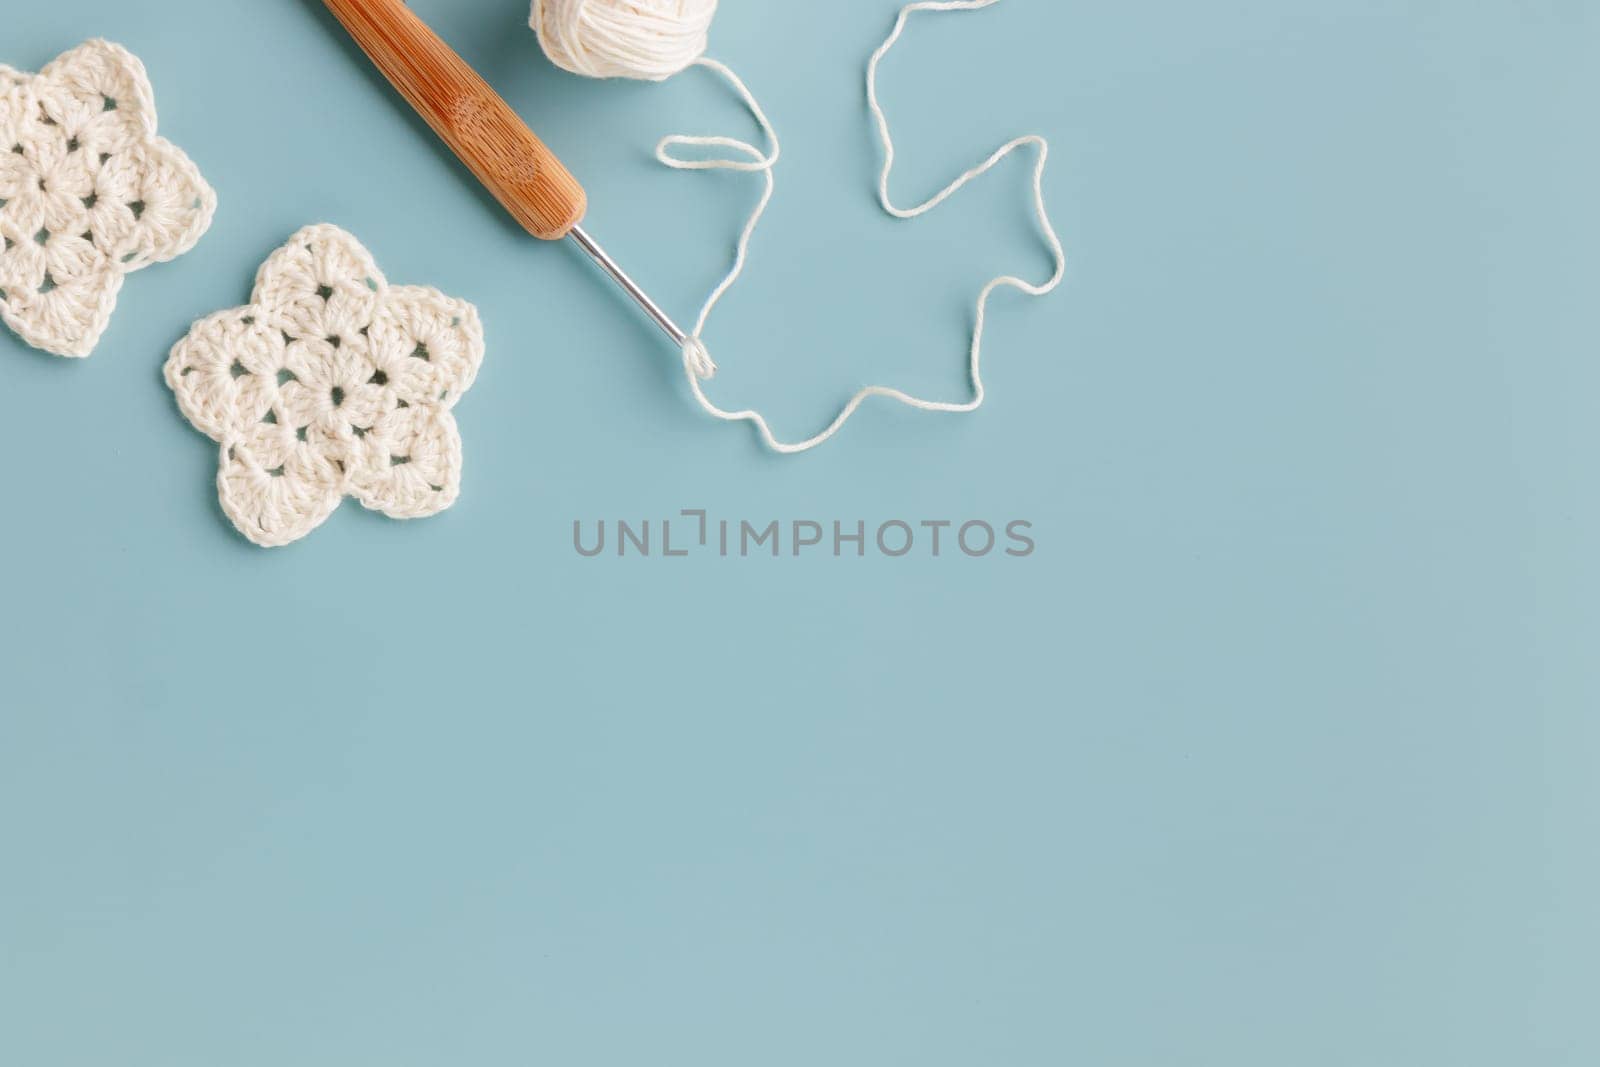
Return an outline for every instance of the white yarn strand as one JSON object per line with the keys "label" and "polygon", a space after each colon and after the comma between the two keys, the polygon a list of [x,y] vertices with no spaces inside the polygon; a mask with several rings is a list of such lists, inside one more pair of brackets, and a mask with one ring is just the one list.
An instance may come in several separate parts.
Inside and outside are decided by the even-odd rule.
{"label": "white yarn strand", "polygon": [[[878,66],[901,37],[912,13],[975,10],[992,6],[1000,0],[920,0],[902,8],[887,40],[871,55],[866,74],[867,97],[885,153],[877,192],[883,209],[898,219],[912,219],[931,211],[1018,150],[1036,146],[1039,155],[1032,176],[1033,208],[1055,263],[1054,273],[1042,284],[1007,275],[992,279],[979,294],[970,351],[971,400],[963,402],[924,400],[892,387],[873,385],[858,391],[823,431],[796,444],[778,441],[766,419],[756,410],[726,411],[710,401],[703,386],[717,371],[703,338],[711,314],[745,270],[752,238],[775,194],[775,169],[782,148],[772,124],[744,82],[726,64],[704,57],[707,35],[716,10],[716,0],[533,0],[531,22],[549,59],[562,68],[589,77],[623,77],[659,81],[696,65],[719,75],[741,97],[762,131],[768,149],[732,137],[672,135],[660,141],[655,152],[660,163],[678,170],[722,170],[762,174],[763,192],[739,235],[731,268],[707,299],[681,352],[691,392],[705,413],[723,421],[753,423],[768,448],[783,455],[808,451],[834,437],[867,399],[880,396],[923,411],[958,413],[974,411],[984,403],[985,391],[980,371],[983,339],[990,297],[1002,287],[1041,297],[1057,288],[1065,276],[1066,256],[1047,211],[1042,185],[1050,147],[1043,137],[1031,134],[1009,142],[929,199],[911,208],[897,207],[888,191],[896,150],[877,88]],[[674,153],[679,147],[723,150],[701,159]]]}
{"label": "white yarn strand", "polygon": [[[1032,178],[1032,200],[1038,224],[1051,252],[1056,268],[1047,281],[1037,284],[1008,274],[993,279],[983,287],[978,298],[969,360],[972,400],[962,402],[925,400],[892,387],[873,385],[859,390],[825,429],[804,441],[789,443],[778,440],[766,419],[756,410],[726,411],[708,399],[702,384],[716,371],[702,338],[709,313],[743,271],[751,236],[772,197],[774,185],[770,162],[765,168],[746,165],[729,169],[765,169],[767,189],[740,237],[734,267],[702,311],[693,335],[683,348],[687,380],[696,399],[706,414],[725,421],[746,421],[754,425],[767,447],[778,454],[797,454],[813,449],[834,437],[869,398],[885,398],[919,410],[941,413],[968,413],[979,409],[986,396],[980,368],[989,301],[997,289],[1011,287],[1038,298],[1056,290],[1066,275],[1065,251],[1049,215],[1042,187],[1049,154],[1048,140],[1035,134],[1011,140],[925,202],[904,209],[895,204],[888,189],[895,159],[894,141],[877,90],[878,67],[903,34],[910,16],[916,12],[974,10],[991,6],[1000,0],[946,0],[909,4],[901,10],[890,34],[869,60],[866,83],[868,100],[885,154],[879,182],[879,200],[884,210],[898,219],[912,219],[931,212],[970,183],[990,171],[1012,153],[1031,145],[1039,150]],[[771,135],[770,124],[735,78],[762,127]],[[776,137],[772,137],[774,148],[772,162],[776,161]],[[750,145],[740,147],[756,156]]]}
{"label": "white yarn strand", "polygon": [[[775,193],[774,168],[781,155],[781,144],[771,123],[747,86],[730,68],[718,61],[702,57],[694,63],[716,73],[727,81],[743,99],[762,131],[769,147],[765,153],[750,143],[723,136],[668,135],[657,145],[656,158],[665,165],[678,170],[725,170],[762,173],[764,180],[764,191],[741,233],[737,243],[734,263],[728,273],[710,295],[700,310],[694,329],[683,350],[691,387],[704,405],[710,406],[700,389],[699,380],[713,377],[717,368],[700,339],[712,312],[745,270],[750,242]],[[740,159],[723,157],[685,158],[674,156],[671,151],[674,147],[702,147],[723,148],[750,158]]]}

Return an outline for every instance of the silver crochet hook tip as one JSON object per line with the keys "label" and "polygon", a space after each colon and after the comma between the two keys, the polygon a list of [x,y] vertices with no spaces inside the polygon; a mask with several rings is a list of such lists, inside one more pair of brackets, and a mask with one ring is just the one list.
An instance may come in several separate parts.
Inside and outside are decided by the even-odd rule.
{"label": "silver crochet hook tip", "polygon": [[659,305],[654,302],[642,289],[592,237],[580,226],[574,225],[567,236],[628,294],[658,327],[669,337],[675,346],[681,349],[689,340],[688,336]]}

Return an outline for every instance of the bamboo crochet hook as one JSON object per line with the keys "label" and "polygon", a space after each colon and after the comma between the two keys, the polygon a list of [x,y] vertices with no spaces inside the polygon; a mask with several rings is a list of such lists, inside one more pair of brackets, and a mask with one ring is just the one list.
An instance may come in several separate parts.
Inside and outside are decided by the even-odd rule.
{"label": "bamboo crochet hook", "polygon": [[582,227],[588,200],[580,183],[485,80],[400,0],[323,0],[381,72],[504,207],[532,236],[549,241],[570,238],[629,294],[678,347],[687,343],[687,335],[620,267]]}

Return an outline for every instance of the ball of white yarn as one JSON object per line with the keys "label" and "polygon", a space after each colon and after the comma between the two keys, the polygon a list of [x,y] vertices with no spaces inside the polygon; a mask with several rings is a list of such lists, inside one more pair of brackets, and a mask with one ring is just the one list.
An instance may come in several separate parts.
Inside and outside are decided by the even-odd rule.
{"label": "ball of white yarn", "polygon": [[558,66],[581,75],[599,78],[619,77],[660,81],[682,71],[705,53],[708,32],[716,11],[717,0],[533,0],[531,23],[548,58]]}

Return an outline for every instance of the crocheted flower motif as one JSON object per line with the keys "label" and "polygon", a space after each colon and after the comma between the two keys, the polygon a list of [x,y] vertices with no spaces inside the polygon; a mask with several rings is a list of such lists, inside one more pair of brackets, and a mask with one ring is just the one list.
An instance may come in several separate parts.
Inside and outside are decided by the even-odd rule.
{"label": "crocheted flower motif", "polygon": [[462,462],[461,441],[451,409],[476,376],[485,350],[479,316],[474,306],[429,288],[389,286],[364,247],[342,229],[324,225],[305,228],[268,259],[259,272],[251,304],[202,319],[171,352],[164,374],[188,420],[221,445],[218,487],[222,508],[243,535],[260,546],[280,546],[301,538],[326,520],[348,493],[368,508],[401,520],[433,515],[450,506],[458,496]]}
{"label": "crocheted flower motif", "polygon": [[0,316],[28,344],[61,356],[80,357],[90,355],[108,323],[125,274],[188,252],[208,228],[216,207],[216,196],[184,153],[157,135],[152,89],[140,60],[119,46],[96,39],[62,55],[34,76],[0,66]]}

